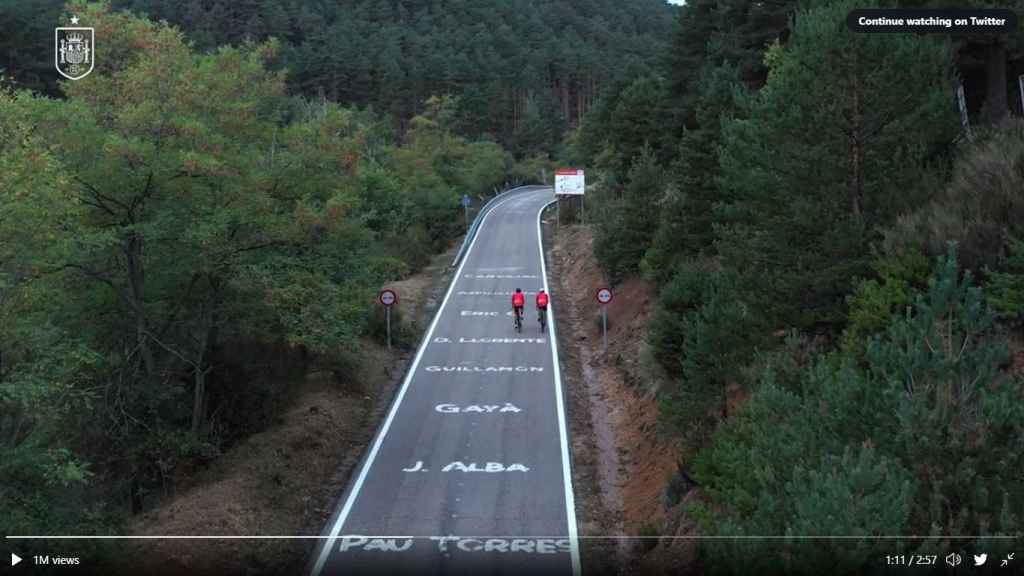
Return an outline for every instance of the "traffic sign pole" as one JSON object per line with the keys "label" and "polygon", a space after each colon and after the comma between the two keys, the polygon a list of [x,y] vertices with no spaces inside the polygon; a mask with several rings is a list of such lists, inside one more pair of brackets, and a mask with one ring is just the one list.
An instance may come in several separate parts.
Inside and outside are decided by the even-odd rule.
{"label": "traffic sign pole", "polygon": [[391,341],[391,309],[398,301],[397,293],[391,289],[383,289],[379,294],[378,300],[385,308],[387,346],[389,351],[392,349]]}
{"label": "traffic sign pole", "polygon": [[599,288],[595,293],[595,299],[601,306],[601,307],[603,342],[603,349],[607,351],[607,305],[613,300],[613,295],[610,289],[606,288]]}
{"label": "traffic sign pole", "polygon": [[606,352],[607,348],[607,305],[602,305],[602,317],[603,339],[603,348]]}

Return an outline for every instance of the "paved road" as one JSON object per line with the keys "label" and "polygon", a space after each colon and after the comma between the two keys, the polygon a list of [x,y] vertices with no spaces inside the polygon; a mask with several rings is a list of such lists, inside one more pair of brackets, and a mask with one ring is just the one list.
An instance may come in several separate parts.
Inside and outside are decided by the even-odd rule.
{"label": "paved road", "polygon": [[[554,198],[551,188],[534,188],[511,193],[488,213],[459,269],[396,398],[358,473],[327,526],[311,561],[313,576],[341,574],[528,574],[532,576],[578,573],[578,552],[565,418],[553,323],[543,335],[532,311],[532,295],[547,285],[539,235],[538,214]],[[510,313],[511,292],[518,286],[528,293],[527,312],[522,334],[515,333]]]}

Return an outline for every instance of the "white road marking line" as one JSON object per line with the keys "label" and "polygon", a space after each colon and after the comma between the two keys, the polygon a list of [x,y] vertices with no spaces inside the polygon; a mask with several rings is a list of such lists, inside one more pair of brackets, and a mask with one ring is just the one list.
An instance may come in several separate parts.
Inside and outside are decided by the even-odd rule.
{"label": "white road marking line", "polygon": [[[553,359],[553,363],[559,430],[563,468],[563,483],[565,491],[565,500],[570,546],[570,553],[573,576],[579,576],[581,571],[577,527],[568,443],[568,436],[565,418],[565,411],[558,353],[556,343],[557,338],[556,332],[554,308],[549,299],[548,312],[548,328],[550,336],[549,340]],[[541,269],[545,292],[549,293],[541,224],[541,216],[546,208],[557,201],[556,199],[542,206],[537,215],[537,230]]]}
{"label": "white road marking line", "polygon": [[485,215],[451,282],[448,290],[434,318],[406,375],[401,388],[361,470],[331,531],[329,538],[323,547],[312,572],[312,576],[318,576],[323,568],[345,521],[352,508],[361,488],[411,382],[416,373],[417,368],[426,349],[431,342],[431,336],[448,303],[451,294],[461,278],[463,269],[490,215],[494,213],[499,206],[519,196],[512,195],[493,206]]}

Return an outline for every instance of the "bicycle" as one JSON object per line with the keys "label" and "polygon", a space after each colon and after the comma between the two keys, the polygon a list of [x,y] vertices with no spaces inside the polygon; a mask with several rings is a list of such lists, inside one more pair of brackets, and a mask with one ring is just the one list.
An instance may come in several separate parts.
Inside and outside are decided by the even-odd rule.
{"label": "bicycle", "polygon": [[514,325],[516,332],[521,333],[522,329],[522,314],[520,310],[514,308]]}
{"label": "bicycle", "polygon": [[540,329],[541,333],[544,333],[546,328],[546,309],[540,308],[538,311],[538,321],[540,325]]}

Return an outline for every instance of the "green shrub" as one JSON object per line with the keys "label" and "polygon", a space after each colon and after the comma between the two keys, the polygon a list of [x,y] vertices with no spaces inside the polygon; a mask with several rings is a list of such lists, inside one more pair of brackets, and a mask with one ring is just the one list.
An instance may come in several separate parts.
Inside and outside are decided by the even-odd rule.
{"label": "green shrub", "polygon": [[[587,210],[592,216],[593,242],[594,256],[609,280],[615,285],[629,274],[629,247],[624,245],[621,240],[625,235],[625,221],[623,213],[624,202],[609,192],[601,191],[595,198],[596,207]],[[563,219],[567,215],[563,213]]]}
{"label": "green shrub", "polygon": [[670,281],[682,261],[690,257],[680,244],[681,238],[687,233],[688,215],[692,209],[685,194],[673,185],[669,185],[665,194],[657,205],[660,213],[657,228],[651,240],[651,244],[640,263],[640,270],[645,278],[659,286],[663,286]]}
{"label": "green shrub", "polygon": [[[414,323],[406,319],[406,312],[399,306],[392,306],[391,311],[391,342],[393,347],[404,349],[409,349],[415,346],[417,342],[417,336]],[[387,342],[387,334],[386,311],[383,306],[377,305],[369,309],[366,332],[376,342],[385,346]]]}
{"label": "green shrub", "polygon": [[1007,255],[1003,258],[997,271],[989,269],[987,276],[986,293],[989,303],[1001,318],[1011,323],[1020,324],[1024,319],[1024,241],[1011,238],[1008,244]]}
{"label": "green shrub", "polygon": [[916,243],[922,245],[933,256],[941,255],[949,241],[958,241],[962,267],[973,270],[997,266],[1005,238],[1009,236],[1024,237],[1024,157],[1024,120],[1009,121],[986,137],[967,147],[955,165],[952,182],[931,202],[917,212],[902,219],[891,233],[903,244]]}
{"label": "green shrub", "polygon": [[1024,508],[1024,456],[1018,448],[1024,441],[1024,381],[999,371],[1007,353],[971,274],[959,271],[954,248],[937,261],[926,293],[914,291],[913,313],[892,316],[884,330],[870,339],[866,349],[867,369],[843,354],[820,358],[807,372],[799,389],[780,387],[769,370],[745,407],[718,429],[711,444],[694,459],[694,473],[716,514],[699,514],[704,534],[744,536],[765,534],[866,536],[864,540],[823,541],[813,546],[787,541],[781,555],[776,544],[757,540],[708,542],[702,547],[709,567],[724,573],[748,573],[759,570],[816,573],[856,574],[884,551],[866,537],[882,534],[919,534],[936,536],[933,540],[903,543],[904,551],[935,553],[939,537],[960,534],[1012,535],[1021,530],[1016,511]]}
{"label": "green shrub", "polygon": [[749,365],[742,368],[741,382],[744,388],[754,389],[761,379],[768,377],[777,385],[789,391],[801,392],[810,366],[818,359],[819,343],[793,330],[785,334],[782,346],[776,349],[755,350]]}
{"label": "green shrub", "polygon": [[621,190],[621,195],[617,199],[613,193],[600,196],[596,200],[602,205],[595,220],[595,255],[613,283],[639,271],[641,261],[651,244],[659,221],[658,204],[663,194],[666,183],[663,170],[657,163],[651,148],[645,146],[633,160],[626,184]]}
{"label": "green shrub", "polygon": [[514,183],[525,184],[552,184],[554,177],[554,171],[557,167],[555,162],[546,154],[537,154],[532,156],[525,158],[516,163],[511,167],[510,176]]}
{"label": "green shrub", "polygon": [[919,250],[911,249],[901,254],[880,257],[871,264],[878,277],[862,280],[857,283],[852,294],[847,296],[848,322],[842,338],[842,348],[849,353],[858,357],[863,355],[868,337],[882,331],[895,317],[903,314],[912,302],[915,289],[923,288],[930,271],[928,259]]}
{"label": "green shrub", "polygon": [[736,290],[736,276],[729,271],[714,270],[707,262],[689,262],[681,265],[677,274],[665,288],[651,324],[649,337],[654,356],[669,375],[675,377],[674,383],[664,391],[662,401],[666,419],[682,431],[700,433],[713,423],[712,413],[727,417],[727,389],[730,384],[741,384],[743,370],[759,343],[764,342],[764,327],[757,313]]}
{"label": "green shrub", "polygon": [[841,457],[831,454],[824,455],[816,466],[808,469],[798,468],[786,486],[787,497],[793,501],[792,515],[787,523],[786,536],[863,536],[867,539],[792,542],[791,573],[813,575],[825,573],[852,574],[860,571],[866,560],[877,562],[886,554],[893,554],[893,542],[870,537],[904,533],[913,498],[913,484],[909,472],[896,460],[882,456],[869,446],[854,448],[848,446]]}
{"label": "green shrub", "polygon": [[654,358],[666,371],[669,376],[679,376],[682,371],[682,361],[685,343],[685,315],[695,312],[702,303],[707,290],[706,285],[712,273],[711,266],[705,262],[692,260],[683,263],[671,280],[662,290],[649,327],[648,338]]}
{"label": "green shrub", "polygon": [[998,370],[1008,357],[1005,342],[997,339],[993,324],[994,314],[986,308],[979,288],[974,285],[970,272],[958,272],[955,249],[951,247],[948,255],[940,259],[926,295],[918,299],[913,316],[894,320],[883,337],[875,337],[869,346],[870,377],[880,385],[894,433],[878,436],[879,446],[896,455],[913,471],[923,496],[915,501],[911,528],[922,534],[937,527],[943,533],[977,534],[982,528],[996,531],[1013,529],[996,521],[1006,493],[1017,509],[1024,509],[1024,482],[1018,472],[1024,464],[1024,454],[1012,447],[1024,441],[1024,404],[1021,400],[1020,384]]}

